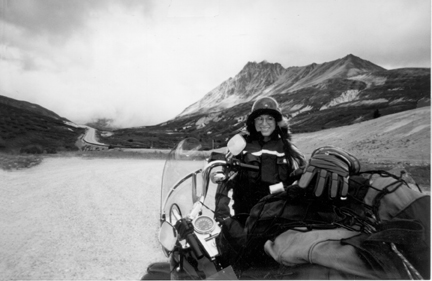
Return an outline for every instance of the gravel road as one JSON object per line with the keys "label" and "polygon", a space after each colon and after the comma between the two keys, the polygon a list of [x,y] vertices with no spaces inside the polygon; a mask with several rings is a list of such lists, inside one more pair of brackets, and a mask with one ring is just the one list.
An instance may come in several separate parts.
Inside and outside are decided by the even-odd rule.
{"label": "gravel road", "polygon": [[116,159],[89,159],[72,157],[70,158],[47,158],[38,166],[24,170],[6,171],[0,170],[0,280],[30,279],[35,280],[86,280],[93,279],[138,280],[144,275],[147,266],[150,262],[167,260],[160,250],[157,240],[160,182],[164,161],[160,160]]}
{"label": "gravel road", "polygon": [[[157,241],[159,203],[161,177],[164,161],[160,160],[120,159],[89,159],[77,157],[59,158],[45,158],[41,164],[27,169],[6,171],[0,169],[0,280],[138,280],[144,275],[147,265],[156,261],[166,261]],[[430,106],[387,116],[349,126],[305,134],[294,134],[294,140],[302,152],[308,155],[316,148],[328,144],[339,146],[346,149],[361,159],[365,159],[373,163],[386,159],[394,163],[404,162],[404,158],[410,162],[430,166]]]}

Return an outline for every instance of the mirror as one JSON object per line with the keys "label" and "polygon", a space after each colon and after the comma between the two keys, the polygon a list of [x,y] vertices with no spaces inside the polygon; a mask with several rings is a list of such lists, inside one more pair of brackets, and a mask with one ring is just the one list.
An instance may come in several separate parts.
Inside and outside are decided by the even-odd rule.
{"label": "mirror", "polygon": [[161,226],[159,232],[159,241],[162,246],[169,252],[173,250],[177,240],[176,236],[176,232],[174,227],[166,221],[164,221]]}
{"label": "mirror", "polygon": [[239,155],[243,150],[246,146],[246,142],[244,138],[239,134],[237,134],[234,136],[228,141],[227,146],[229,151],[235,156]]}

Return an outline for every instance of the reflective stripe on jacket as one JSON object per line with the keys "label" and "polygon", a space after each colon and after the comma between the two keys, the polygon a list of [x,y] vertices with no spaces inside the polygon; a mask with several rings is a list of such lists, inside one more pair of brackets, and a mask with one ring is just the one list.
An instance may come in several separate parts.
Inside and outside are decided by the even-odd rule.
{"label": "reflective stripe on jacket", "polygon": [[[256,140],[248,142],[240,158],[243,163],[253,165],[260,167],[260,171],[252,170],[248,170],[244,169],[240,171],[238,175],[230,184],[229,189],[233,189],[234,209],[236,213],[247,213],[260,199],[269,194],[269,186],[281,182],[285,185],[291,184],[289,176],[291,172],[298,168],[298,164],[290,166],[285,154],[283,141],[279,138],[268,141],[263,143]],[[297,163],[295,160],[291,162]]]}
{"label": "reflective stripe on jacket", "polygon": [[[299,161],[303,161],[290,156],[294,165],[290,165],[285,156],[284,145],[282,139],[278,138],[274,138],[267,142],[261,143],[257,140],[249,141],[243,151],[238,157],[243,163],[253,165],[260,167],[259,171],[247,169],[241,169],[235,177],[223,183],[219,184],[216,194],[216,217],[222,219],[230,216],[228,191],[233,189],[233,195],[234,203],[233,208],[236,214],[248,214],[250,210],[260,199],[269,194],[269,186],[281,182],[285,185],[291,185],[293,180],[289,178],[290,173],[300,166]],[[293,149],[301,155],[295,146],[291,144]]]}

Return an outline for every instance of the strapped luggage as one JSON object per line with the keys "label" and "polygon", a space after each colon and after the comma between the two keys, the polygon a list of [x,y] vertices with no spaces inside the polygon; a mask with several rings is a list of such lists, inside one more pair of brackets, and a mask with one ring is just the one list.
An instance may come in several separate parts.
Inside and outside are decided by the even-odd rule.
{"label": "strapped luggage", "polygon": [[[237,234],[231,235],[228,227],[222,228],[225,234],[230,236],[229,246],[235,245],[235,251],[229,254],[231,261],[236,261],[243,269],[263,262],[270,263],[267,258],[271,256],[281,264],[293,264],[292,259],[297,260],[297,266],[311,263],[329,267],[364,278],[393,279],[406,279],[418,276],[429,279],[430,273],[429,237],[430,229],[430,196],[410,188],[403,180],[383,171],[369,171],[350,178],[350,190],[347,200],[329,200],[325,198],[311,198],[306,196],[307,190],[292,186],[284,192],[267,196],[254,206],[246,220],[237,226]],[[309,238],[324,233],[330,237],[315,245],[316,240]],[[337,260],[349,262],[350,266],[340,266],[333,262]],[[336,233],[357,233],[349,237],[339,237]],[[306,253],[311,255],[311,259],[298,258]],[[219,241],[226,245],[226,241]]]}
{"label": "strapped luggage", "polygon": [[[360,172],[359,162],[351,155],[339,149],[326,147],[316,151],[308,165],[299,176],[301,186],[293,185],[286,188],[284,192],[277,194],[271,194],[261,199],[251,210],[247,219],[240,224],[229,223],[237,226],[235,234],[230,233],[229,227],[223,226],[219,243],[228,243],[236,250],[227,255],[230,259],[245,268],[264,262],[271,264],[268,258],[281,264],[301,266],[313,263],[364,278],[395,279],[430,278],[430,196],[412,188],[408,183],[401,178],[384,171],[372,171]],[[321,172],[329,167],[331,176],[326,175],[324,180],[320,179]],[[331,180],[334,176],[338,178],[339,185]],[[349,189],[344,185],[348,182]]]}

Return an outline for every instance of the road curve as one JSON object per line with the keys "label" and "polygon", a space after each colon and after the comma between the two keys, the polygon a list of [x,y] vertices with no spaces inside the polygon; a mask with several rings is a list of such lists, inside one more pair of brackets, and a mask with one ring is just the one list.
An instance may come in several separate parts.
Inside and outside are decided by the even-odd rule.
{"label": "road curve", "polygon": [[88,127],[87,126],[86,132],[83,138],[83,141],[89,144],[97,145],[102,146],[107,146],[106,144],[98,142],[97,138],[96,137],[96,131],[94,128]]}

